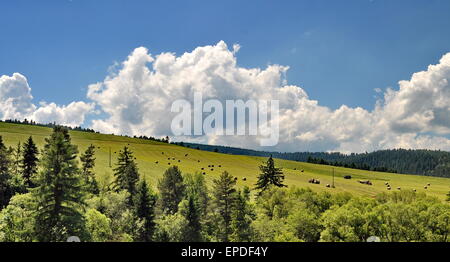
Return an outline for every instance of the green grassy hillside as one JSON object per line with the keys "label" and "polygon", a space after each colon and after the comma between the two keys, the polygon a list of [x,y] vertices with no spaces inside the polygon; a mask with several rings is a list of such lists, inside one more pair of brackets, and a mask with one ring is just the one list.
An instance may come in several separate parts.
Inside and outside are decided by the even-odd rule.
{"label": "green grassy hillside", "polygon": [[[109,166],[109,152],[111,148],[113,168],[119,150],[128,145],[134,153],[141,172],[154,188],[158,180],[169,166],[177,164],[184,173],[205,172],[206,182],[211,183],[213,179],[218,177],[220,173],[226,170],[234,176],[238,177],[238,186],[246,185],[252,188],[255,183],[259,172],[258,166],[266,159],[259,157],[230,155],[198,150],[157,142],[110,135],[71,131],[72,142],[78,146],[81,153],[92,143],[97,147],[96,158],[96,174],[101,185],[113,181],[112,170]],[[394,192],[399,187],[403,190],[413,189],[444,199],[450,190],[450,179],[443,178],[375,172],[344,168],[334,167],[336,188],[328,188],[324,185],[332,183],[332,171],[333,167],[285,160],[276,159],[276,165],[282,168],[286,176],[285,183],[289,186],[309,187],[315,191],[348,192],[358,195],[374,196],[378,193],[387,191],[384,182],[389,182]],[[7,146],[15,146],[19,141],[24,142],[31,134],[40,148],[43,146],[45,137],[51,133],[51,129],[43,127],[5,123],[0,122],[0,134]],[[311,184],[307,181],[312,178],[316,178],[322,181],[320,185]],[[358,183],[359,179],[372,181],[372,186],[365,185]],[[352,175],[352,180],[343,179],[344,175]],[[428,183],[432,185],[427,189],[423,189]],[[214,165],[213,171],[207,165]]]}

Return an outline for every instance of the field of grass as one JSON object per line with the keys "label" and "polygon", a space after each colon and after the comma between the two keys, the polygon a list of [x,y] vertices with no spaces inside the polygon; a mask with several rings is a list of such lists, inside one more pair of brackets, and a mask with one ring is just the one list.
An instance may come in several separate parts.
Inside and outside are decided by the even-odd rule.
{"label": "field of grass", "polygon": [[[71,131],[72,142],[78,146],[81,153],[91,144],[96,145],[96,174],[101,185],[107,184],[113,180],[113,172],[109,164],[109,153],[111,149],[113,169],[119,150],[125,146],[129,147],[134,153],[140,172],[151,184],[155,188],[158,180],[169,166],[176,165],[185,173],[205,172],[206,181],[211,184],[213,179],[218,177],[225,170],[234,176],[238,178],[238,186],[246,186],[253,187],[259,173],[259,166],[266,158],[247,156],[239,156],[203,151],[157,142],[110,135]],[[357,195],[373,196],[381,192],[387,192],[384,182],[389,182],[394,192],[400,186],[402,191],[415,189],[419,192],[425,192],[430,195],[443,199],[450,190],[450,179],[446,178],[430,177],[376,172],[312,164],[285,160],[275,159],[276,165],[282,168],[285,175],[285,183],[289,186],[308,187],[315,191],[348,192]],[[23,143],[31,134],[40,149],[44,144],[44,140],[51,132],[50,128],[34,126],[5,123],[0,122],[0,134],[7,146],[16,146],[19,141]],[[331,184],[333,169],[335,176],[335,188],[327,188],[325,184]],[[318,185],[307,183],[310,178],[318,178],[322,183]],[[359,184],[359,180],[372,180],[373,186]],[[344,175],[351,175],[352,179],[348,180],[344,179]],[[424,188],[428,183],[432,184],[428,189]],[[213,169],[207,166],[214,165]]]}

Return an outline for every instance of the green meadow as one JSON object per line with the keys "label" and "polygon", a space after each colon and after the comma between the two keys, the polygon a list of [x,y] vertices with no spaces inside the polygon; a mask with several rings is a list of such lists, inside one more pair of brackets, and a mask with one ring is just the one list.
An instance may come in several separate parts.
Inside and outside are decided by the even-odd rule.
{"label": "green meadow", "polygon": [[[154,188],[165,170],[170,166],[177,165],[185,173],[203,172],[208,185],[225,170],[238,179],[237,185],[241,187],[246,185],[252,188],[256,182],[259,171],[259,165],[266,159],[261,157],[231,155],[197,150],[170,144],[158,142],[111,135],[71,131],[72,142],[78,146],[81,153],[91,144],[96,145],[96,166],[95,170],[100,186],[113,182],[113,171],[118,153],[124,146],[128,146],[133,152],[139,167],[140,173]],[[275,159],[276,165],[282,168],[285,175],[285,183],[289,186],[308,187],[315,191],[344,192],[349,192],[355,195],[374,196],[379,193],[388,191],[385,183],[388,182],[391,186],[391,191],[404,190],[416,190],[445,200],[447,194],[450,190],[450,178],[431,177],[403,174],[376,172],[291,161]],[[6,145],[15,147],[18,142],[22,143],[31,135],[40,149],[44,144],[44,139],[52,132],[50,128],[35,126],[6,123],[0,122],[0,133]],[[320,179],[321,184],[311,184],[307,182],[312,178]],[[374,184],[371,186],[359,183],[358,180],[369,180]],[[325,186],[333,183],[333,168],[335,188],[329,188]],[[353,179],[343,179],[347,175],[351,175]],[[110,168],[110,150],[112,166]],[[431,184],[426,190],[427,184]]]}

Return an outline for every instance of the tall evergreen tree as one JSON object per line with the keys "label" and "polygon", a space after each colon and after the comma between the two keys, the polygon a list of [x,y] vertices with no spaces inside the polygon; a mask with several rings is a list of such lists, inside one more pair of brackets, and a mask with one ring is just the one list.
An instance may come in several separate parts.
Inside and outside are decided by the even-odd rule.
{"label": "tall evergreen tree", "polygon": [[83,239],[85,236],[85,225],[82,213],[85,205],[84,200],[86,193],[84,190],[83,182],[76,158],[78,151],[77,146],[71,144],[71,139],[67,129],[62,127],[55,126],[50,137],[45,139],[46,144],[43,151],[42,162],[42,170],[37,177],[37,187],[31,191],[37,201],[36,220],[35,228],[37,240],[46,242],[55,241],[65,241],[70,236],[74,235]]}
{"label": "tall evergreen tree", "polygon": [[20,141],[19,141],[15,149],[11,149],[10,151],[12,152],[12,173],[17,176],[21,175],[21,167],[22,151],[22,147]]}
{"label": "tall evergreen tree", "polygon": [[284,177],[283,173],[280,168],[276,168],[272,156],[270,156],[265,165],[262,165],[259,167],[262,173],[259,175],[258,180],[256,184],[256,188],[254,189],[260,190],[260,193],[264,191],[269,187],[272,185],[279,187],[287,187],[287,186],[283,184]]}
{"label": "tall evergreen tree", "polygon": [[159,180],[158,184],[158,188],[160,197],[159,200],[161,209],[164,213],[169,214],[173,214],[177,213],[179,203],[181,202],[185,195],[186,186],[185,186],[181,172],[177,166],[173,166],[168,168],[163,175],[162,179]]}
{"label": "tall evergreen tree", "polygon": [[12,190],[10,182],[11,178],[11,169],[10,171],[11,164],[10,153],[9,151],[4,144],[3,141],[2,137],[0,135],[0,210],[7,206],[11,197],[12,197]]}
{"label": "tall evergreen tree", "polygon": [[131,205],[134,197],[136,193],[136,188],[139,177],[138,168],[134,160],[133,152],[125,146],[124,149],[119,152],[119,154],[117,166],[114,170],[115,180],[115,187],[117,191],[124,190],[128,191],[130,195],[129,201]]}
{"label": "tall evergreen tree", "polygon": [[93,170],[95,166],[95,148],[96,147],[91,144],[84,153],[80,157],[82,164],[81,172],[88,192],[92,193],[93,194],[98,194],[99,192],[98,184]]}
{"label": "tall evergreen tree", "polygon": [[186,185],[186,196],[192,196],[201,214],[201,216],[206,215],[207,211],[209,198],[208,193],[208,189],[206,184],[204,175],[200,173],[195,173],[194,175],[190,174],[183,175],[184,182]]}
{"label": "tall evergreen tree", "polygon": [[155,212],[156,196],[152,193],[145,180],[143,180],[139,185],[135,201],[134,201],[136,209],[136,216],[143,220],[144,228],[139,240],[144,242],[148,242],[152,241],[152,237],[155,229]]}
{"label": "tall evergreen tree", "polygon": [[202,240],[201,233],[202,225],[201,227],[200,217],[201,211],[199,207],[198,206],[198,201],[196,201],[194,196],[190,195],[189,195],[187,200],[185,200],[187,205],[182,212],[188,223],[186,228],[184,241],[189,242],[199,242]]}
{"label": "tall evergreen tree", "polygon": [[235,205],[236,197],[237,197],[236,192],[235,186],[236,182],[232,176],[226,171],[224,171],[219,178],[213,180],[213,202],[215,211],[220,215],[218,223],[218,239],[222,242],[227,242],[230,240],[229,237],[232,232],[231,226],[230,226],[232,218],[231,217],[232,212]]}
{"label": "tall evergreen tree", "polygon": [[34,187],[33,178],[34,180],[36,173],[37,175],[38,157],[38,149],[35,144],[31,136],[30,136],[24,144],[23,146],[21,164],[22,175],[26,186],[30,188]]}
{"label": "tall evergreen tree", "polygon": [[252,230],[251,225],[254,215],[248,203],[247,192],[243,191],[237,194],[236,203],[235,207],[232,214],[232,219],[231,228],[233,233],[231,234],[230,239],[234,242],[250,242],[252,239]]}
{"label": "tall evergreen tree", "polygon": [[21,165],[22,157],[22,147],[20,142],[19,141],[16,147],[16,148],[9,147],[9,155],[11,155],[10,176],[10,181],[9,183],[11,191],[11,194],[14,195],[18,193],[22,194],[27,192],[27,187],[22,174],[22,169]]}

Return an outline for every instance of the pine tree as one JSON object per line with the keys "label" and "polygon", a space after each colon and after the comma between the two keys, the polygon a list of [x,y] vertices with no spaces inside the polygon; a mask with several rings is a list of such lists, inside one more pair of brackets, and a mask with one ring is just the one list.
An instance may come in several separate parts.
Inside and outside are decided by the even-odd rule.
{"label": "pine tree", "polygon": [[22,147],[20,141],[15,148],[10,147],[8,151],[10,152],[9,153],[12,157],[11,162],[10,173],[11,173],[9,185],[11,190],[11,194],[14,195],[18,193],[22,194],[27,192],[27,187],[23,177],[22,168]]}
{"label": "pine tree", "polygon": [[201,231],[202,227],[200,221],[200,209],[194,198],[194,196],[188,196],[188,199],[186,200],[187,204],[183,213],[184,216],[188,222],[185,234],[185,241],[188,242],[199,242],[202,240],[201,235]]}
{"label": "pine tree", "polygon": [[34,187],[35,186],[33,182],[34,178],[37,173],[38,157],[37,157],[39,152],[31,136],[30,136],[23,146],[21,165],[22,175],[26,186],[30,188]]}
{"label": "pine tree", "polygon": [[236,198],[236,191],[235,186],[236,182],[232,176],[226,171],[224,171],[219,178],[213,180],[213,200],[215,211],[220,215],[218,223],[219,223],[218,230],[219,228],[218,237],[221,242],[229,242],[229,237],[232,232],[232,230],[230,226],[231,222],[231,215],[235,204]]}
{"label": "pine tree", "polygon": [[232,219],[231,228],[233,233],[229,238],[234,242],[250,242],[252,239],[252,230],[251,226],[252,220],[254,215],[248,203],[248,196],[246,191],[242,191],[237,194],[236,203],[235,207],[232,214]]}
{"label": "pine tree", "polygon": [[181,172],[177,166],[173,166],[168,168],[163,175],[162,179],[160,179],[158,183],[158,187],[160,198],[160,206],[163,213],[169,214],[173,214],[177,213],[179,203],[181,202],[185,195],[186,186],[185,186]]}
{"label": "pine tree", "polygon": [[20,141],[19,141],[15,149],[9,150],[14,153],[12,154],[13,158],[12,168],[12,172],[14,175],[19,176],[21,173],[21,167],[22,151],[22,147]]}
{"label": "pine tree", "polygon": [[11,178],[11,173],[10,166],[11,164],[10,153],[9,151],[4,144],[3,141],[2,137],[0,135],[0,210],[7,206],[11,197],[12,197],[12,191],[10,182]]}
{"label": "pine tree", "polygon": [[37,187],[32,190],[32,193],[37,202],[36,221],[35,227],[37,240],[46,242],[55,241],[65,241],[70,236],[74,235],[80,237],[81,239],[85,238],[85,229],[84,218],[82,214],[85,205],[84,200],[86,193],[84,190],[83,182],[76,158],[78,151],[77,147],[71,144],[71,140],[67,129],[62,127],[55,126],[50,137],[45,139],[46,144],[43,151],[42,162],[42,170],[37,177]]}
{"label": "pine tree", "polygon": [[192,196],[196,204],[199,209],[201,216],[206,215],[207,213],[208,204],[209,198],[208,193],[208,189],[206,184],[204,175],[200,173],[195,173],[194,175],[190,174],[187,174],[183,176],[184,183],[186,184],[186,196]]}
{"label": "pine tree", "polygon": [[144,228],[139,240],[144,242],[148,242],[152,241],[152,237],[155,229],[155,212],[154,212],[156,200],[156,195],[152,194],[145,180],[139,184],[135,202],[136,214],[139,218],[143,220]]}
{"label": "pine tree", "polygon": [[82,167],[81,172],[88,192],[92,193],[93,194],[98,194],[99,190],[97,181],[95,177],[95,172],[94,174],[93,169],[95,166],[95,148],[96,147],[91,144],[87,149],[84,154],[80,156],[80,159],[82,163]]}
{"label": "pine tree", "polygon": [[133,153],[125,145],[124,149],[119,152],[119,154],[117,166],[114,170],[114,174],[116,178],[115,181],[115,185],[116,191],[125,190],[129,192],[130,196],[129,201],[132,206],[133,199],[136,193],[136,185],[139,179],[138,168],[134,160]]}
{"label": "pine tree", "polygon": [[262,173],[259,175],[258,180],[256,184],[256,188],[254,189],[260,190],[260,193],[264,191],[272,185],[279,187],[287,187],[287,186],[283,184],[284,177],[283,173],[280,168],[276,168],[272,156],[270,156],[265,165],[262,165],[259,167]]}

